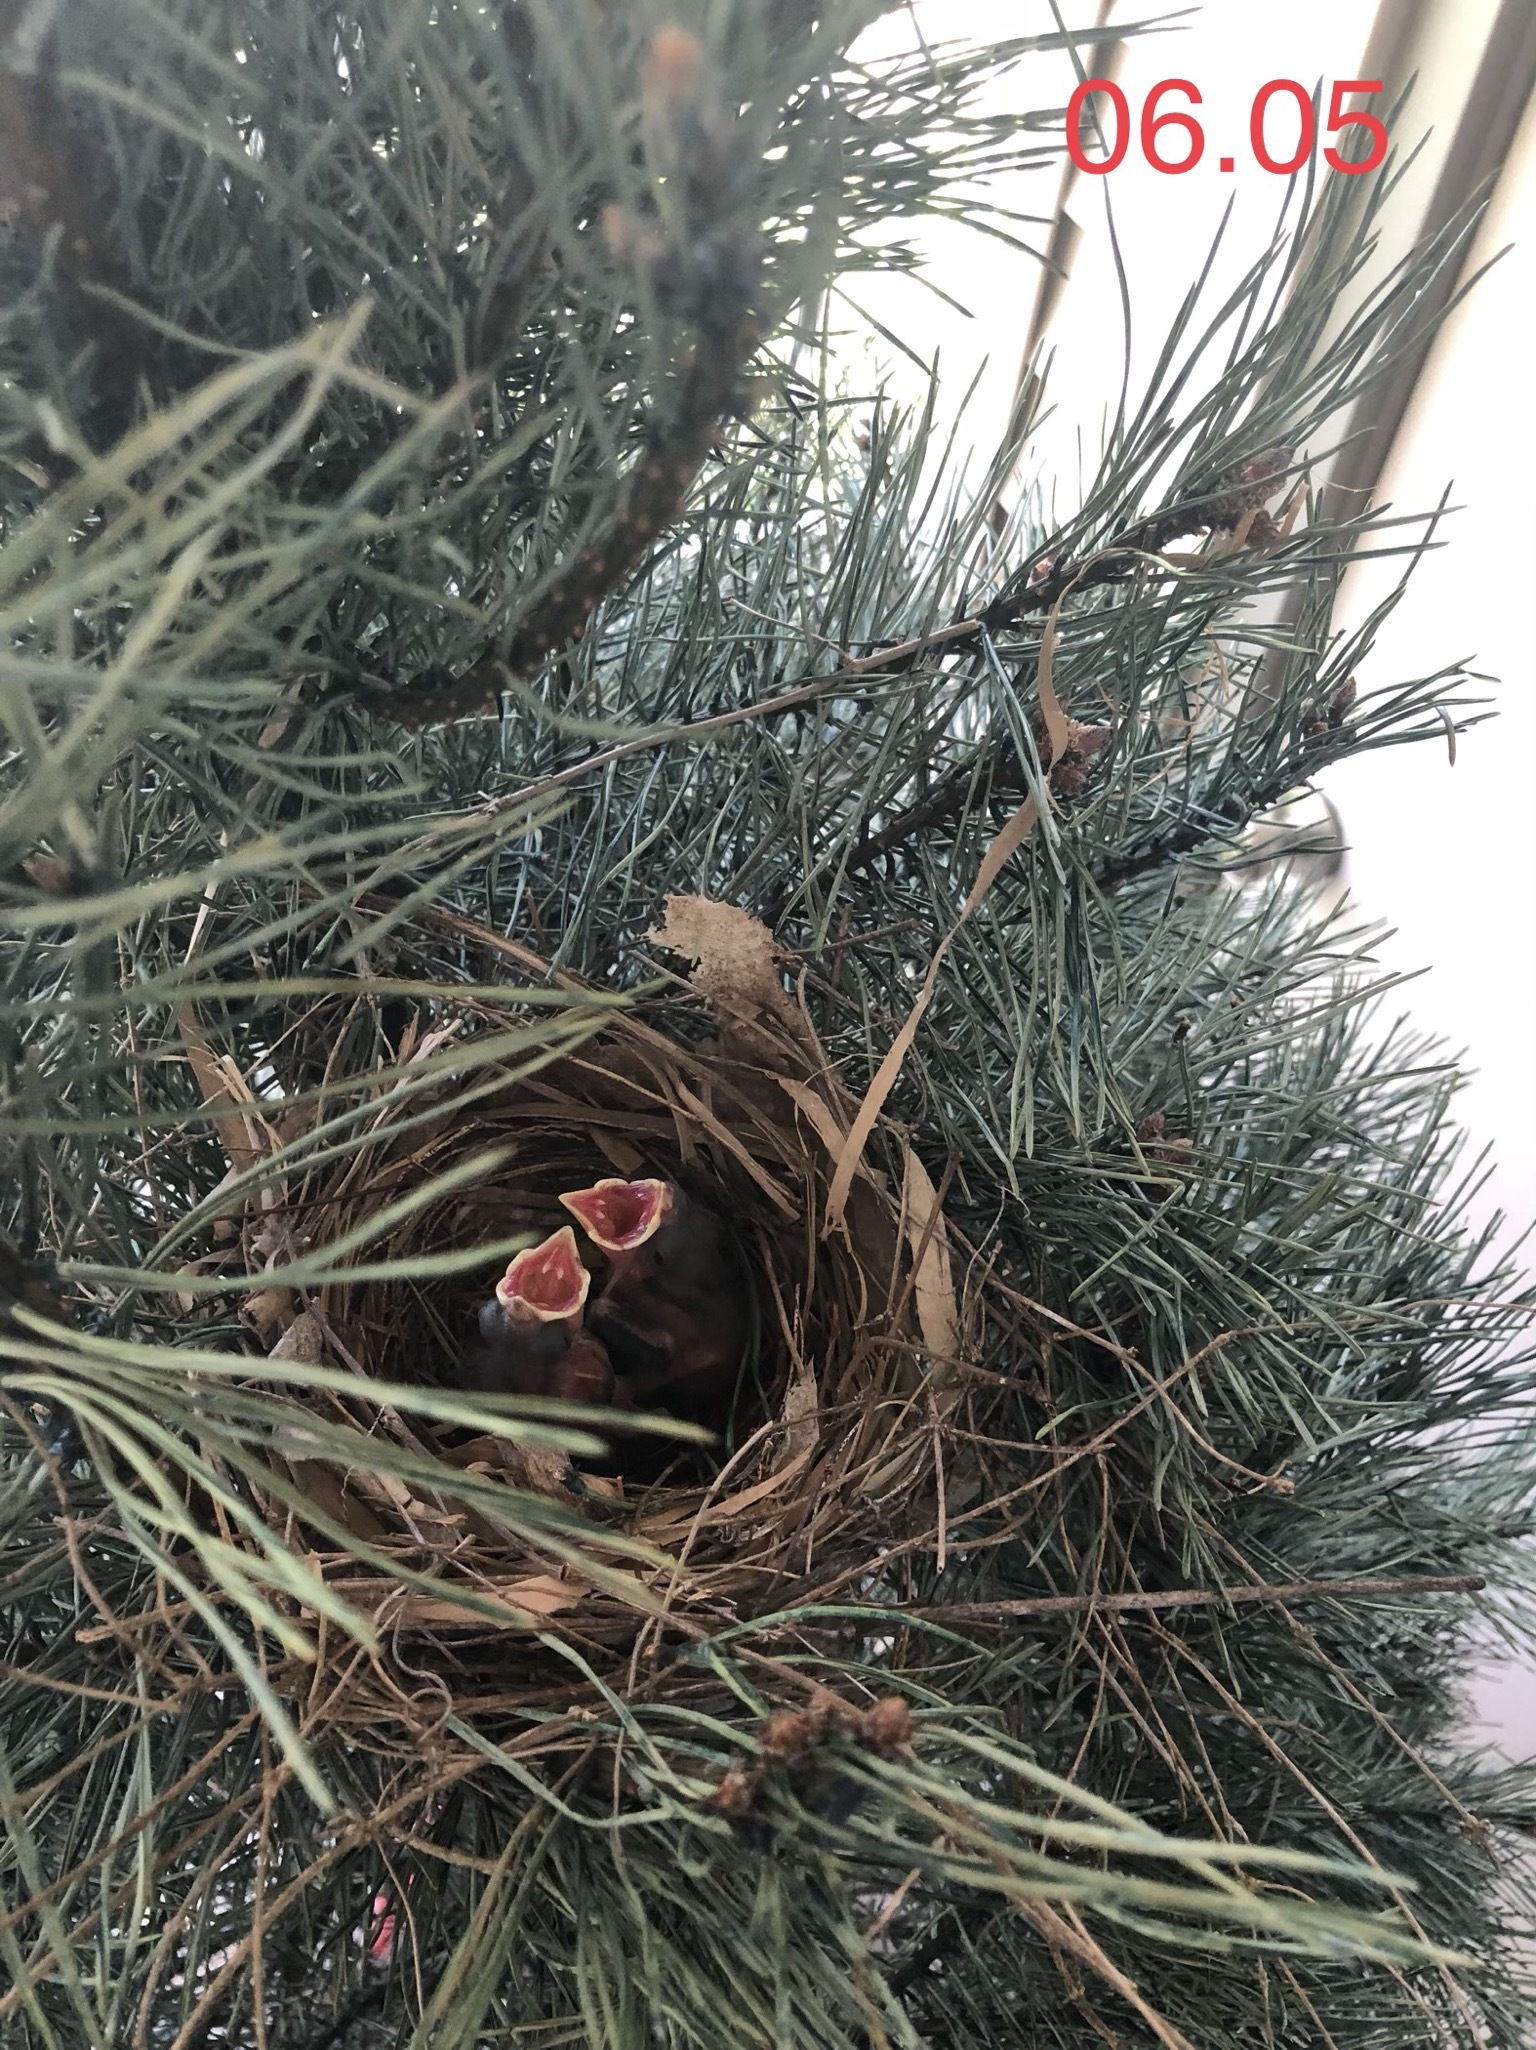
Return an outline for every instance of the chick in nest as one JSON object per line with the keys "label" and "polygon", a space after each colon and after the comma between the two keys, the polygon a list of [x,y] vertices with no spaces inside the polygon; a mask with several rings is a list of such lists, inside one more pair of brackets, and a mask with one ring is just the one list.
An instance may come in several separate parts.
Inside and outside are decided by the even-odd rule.
{"label": "chick in nest", "polygon": [[652,1178],[627,1181],[613,1178],[559,1197],[607,1259],[606,1277],[588,1312],[588,1322],[619,1366],[627,1398],[643,1409],[660,1400],[677,1413],[702,1421],[722,1416],[734,1394],[747,1336],[747,1281],[740,1252],[725,1223],[670,1181]]}
{"label": "chick in nest", "polygon": [[479,1311],[480,1342],[465,1359],[464,1384],[479,1392],[504,1393],[602,1405],[614,1400],[615,1376],[604,1345],[583,1323],[591,1277],[580,1258],[573,1229],[567,1226],[515,1256],[491,1299]]}

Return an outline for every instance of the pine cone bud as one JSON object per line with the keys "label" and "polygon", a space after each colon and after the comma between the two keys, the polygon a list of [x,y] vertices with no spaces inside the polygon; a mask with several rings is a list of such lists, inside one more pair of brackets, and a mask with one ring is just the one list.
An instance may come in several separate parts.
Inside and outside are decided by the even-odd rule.
{"label": "pine cone bud", "polygon": [[814,1739],[811,1717],[803,1712],[784,1710],[771,1715],[764,1725],[760,1740],[764,1754],[771,1759],[786,1763],[801,1760],[810,1753]]}
{"label": "pine cone bud", "polygon": [[1222,492],[1211,500],[1209,518],[1213,529],[1234,527],[1245,513],[1262,508],[1278,492],[1294,456],[1294,450],[1282,447],[1258,453],[1241,461],[1227,477]]}
{"label": "pine cone bud", "polygon": [[862,1742],[883,1756],[890,1757],[907,1748],[912,1741],[913,1727],[910,1709],[904,1698],[890,1695],[875,1703],[863,1716],[860,1734]]}

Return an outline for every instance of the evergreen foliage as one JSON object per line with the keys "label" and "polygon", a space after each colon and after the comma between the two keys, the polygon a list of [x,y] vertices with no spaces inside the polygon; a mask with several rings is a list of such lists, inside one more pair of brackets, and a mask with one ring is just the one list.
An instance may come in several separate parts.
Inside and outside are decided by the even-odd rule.
{"label": "evergreen foliage", "polygon": [[[1121,407],[1081,510],[1047,532],[1004,451],[975,492],[937,496],[929,425],[807,381],[829,279],[904,258],[893,219],[977,209],[990,170],[1051,157],[1058,115],[982,116],[975,93],[1041,41],[859,65],[847,53],[879,0],[516,0],[0,0],[0,669],[6,1240],[0,1265],[0,2042],[29,2045],[835,2046],[1520,2044],[1529,2006],[1531,1781],[1467,1751],[1460,1689],[1488,1618],[1527,1643],[1518,1551],[1532,1515],[1530,1295],[1465,1225],[1450,1060],[1385,1017],[1365,935],[1252,854],[1251,830],[1331,762],[1472,717],[1461,670],[1362,689],[1378,619],[1341,638],[1330,609],[1350,556],[1423,546],[1422,527],[1373,511],[1331,526],[1307,499],[1307,452],[1404,344],[1425,279],[1465,255],[1467,222],[1335,318],[1371,247],[1377,180],[1310,193],[1225,306],[1192,292],[1148,392]],[[574,1160],[600,1124],[718,1171],[762,1255],[757,1429],[619,1493],[569,1482],[603,1420],[456,1386],[467,1308],[526,1235],[497,1195]],[[764,923],[786,971],[746,1021],[655,936],[667,897],[713,899]],[[1278,592],[1304,596],[1294,633],[1263,623]],[[803,1321],[772,1319],[800,1261]]]}

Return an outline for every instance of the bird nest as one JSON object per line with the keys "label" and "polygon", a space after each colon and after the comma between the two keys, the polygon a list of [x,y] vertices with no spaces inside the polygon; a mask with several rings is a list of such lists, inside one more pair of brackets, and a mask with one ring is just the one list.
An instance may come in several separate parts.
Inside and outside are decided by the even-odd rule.
{"label": "bird nest", "polygon": [[[332,1170],[313,1169],[244,1233],[248,1250],[278,1263],[295,1250],[364,1244],[367,1264],[358,1280],[332,1279],[308,1296],[271,1289],[248,1306],[276,1356],[441,1388],[451,1409],[476,1313],[503,1273],[507,1245],[568,1223],[559,1196],[604,1178],[663,1177],[728,1224],[740,1250],[748,1333],[731,1400],[687,1437],[610,1412],[587,1412],[574,1459],[550,1437],[556,1421],[568,1445],[573,1419],[525,1401],[491,1404],[507,1421],[492,1431],[387,1399],[359,1403],[355,1383],[303,1394],[304,1416],[367,1431],[372,1463],[328,1457],[300,1419],[274,1439],[269,1519],[320,1568],[335,1594],[393,1638],[451,1640],[454,1666],[504,1678],[553,1634],[616,1670],[659,1615],[686,1638],[751,1615],[848,1560],[933,1523],[934,1434],[965,1345],[940,1200],[922,1162],[892,1126],[860,1119],[778,974],[767,933],[742,913],[694,899],[672,899],[658,940],[692,961],[692,989],[675,998],[608,1010],[592,1036],[529,1072],[475,1071],[473,1086],[391,1092],[371,1114],[366,1140]],[[358,1540],[350,1551],[316,1534],[291,1507],[296,1494]],[[436,1488],[391,1473],[388,1447],[436,1461]]]}

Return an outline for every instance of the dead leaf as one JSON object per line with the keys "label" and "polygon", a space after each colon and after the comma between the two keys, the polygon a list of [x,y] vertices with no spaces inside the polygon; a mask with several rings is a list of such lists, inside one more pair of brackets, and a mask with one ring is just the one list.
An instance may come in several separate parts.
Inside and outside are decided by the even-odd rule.
{"label": "dead leaf", "polygon": [[1036,688],[1043,720],[1050,745],[1052,758],[1058,759],[1066,749],[1069,723],[1067,716],[1055,692],[1053,681],[1054,656],[1059,634],[1059,615],[1066,592],[1052,607],[1043,632],[1036,674]]}
{"label": "dead leaf", "polygon": [[520,1470],[520,1484],[537,1493],[552,1496],[567,1496],[570,1492],[570,1480],[573,1469],[569,1455],[555,1448],[538,1445],[514,1447],[515,1467],[509,1461],[509,1471]]}
{"label": "dead leaf", "polygon": [[[289,1463],[270,1453],[276,1468],[285,1465],[293,1485],[309,1504],[335,1524],[340,1524],[365,1543],[377,1543],[388,1535],[386,1526],[359,1500],[346,1489],[335,1469],[321,1460],[296,1458]],[[286,1502],[278,1503],[274,1497],[270,1506],[288,1520],[295,1514]],[[296,1440],[303,1435],[295,1431]]]}
{"label": "dead leaf", "polygon": [[494,1591],[497,1597],[537,1614],[550,1615],[577,1605],[584,1597],[586,1590],[552,1575],[542,1575],[500,1584]]}
{"label": "dead leaf", "polygon": [[692,962],[691,984],[713,1009],[752,1019],[767,1016],[796,1030],[795,1013],[779,976],[777,949],[769,929],[741,908],[695,896],[672,895],[665,898],[662,924],[646,933],[647,940]]}
{"label": "dead leaf", "polygon": [[784,1427],[785,1449],[791,1456],[807,1452],[814,1444],[818,1435],[816,1419],[819,1411],[819,1393],[815,1374],[808,1364],[804,1363],[790,1381],[784,1396],[780,1419]]}
{"label": "dead leaf", "polygon": [[269,1358],[293,1361],[303,1365],[319,1365],[324,1355],[324,1335],[316,1318],[307,1311],[299,1314],[269,1351]]}
{"label": "dead leaf", "polygon": [[584,1472],[581,1476],[584,1492],[611,1501],[623,1501],[625,1497],[623,1478]]}
{"label": "dead leaf", "polygon": [[515,1487],[548,1496],[570,1499],[573,1468],[568,1453],[544,1445],[522,1446],[512,1440],[496,1436],[480,1436],[457,1447],[443,1447],[440,1456],[447,1462],[463,1468],[480,1468],[493,1473]]}
{"label": "dead leaf", "polygon": [[[229,1057],[215,1053],[197,1022],[193,1008],[188,1004],[178,1013],[178,1029],[206,1107],[213,1111],[213,1124],[230,1164],[226,1182],[241,1176],[277,1147],[277,1140],[238,1064]],[[238,1207],[219,1212],[213,1219],[215,1235],[222,1240],[233,1238],[239,1219],[249,1210],[253,1192],[248,1190]],[[278,1191],[271,1186],[259,1192],[260,1207],[268,1209],[280,1200]]]}
{"label": "dead leaf", "polygon": [[331,1445],[324,1437],[301,1423],[280,1422],[273,1427],[268,1440],[269,1450],[291,1462],[300,1460],[325,1461],[331,1453]]}
{"label": "dead leaf", "polygon": [[781,1075],[775,1080],[811,1125],[832,1160],[836,1160],[847,1135],[846,1127],[823,1097],[807,1085]]}
{"label": "dead leaf", "polygon": [[936,948],[918,996],[861,1101],[839,1155],[828,1198],[824,1234],[841,1225],[853,1179],[860,1166],[862,1156],[933,995],[938,972],[955,938],[984,898],[1005,863],[1029,836],[1038,820],[1038,806],[1032,793],[995,837],[981,863],[975,881],[957,919]]}
{"label": "dead leaf", "polygon": [[255,1328],[256,1334],[263,1342],[276,1331],[280,1333],[291,1313],[293,1299],[286,1289],[274,1288],[256,1292],[246,1299],[243,1305],[243,1313]]}
{"label": "dead leaf", "polygon": [[936,1367],[957,1360],[961,1349],[960,1326],[947,1229],[934,1184],[911,1147],[904,1147],[903,1215],[914,1264],[914,1303],[924,1345]]}
{"label": "dead leaf", "polygon": [[772,1470],[767,1477],[736,1493],[699,1511],[684,1510],[676,1514],[664,1513],[638,1524],[635,1534],[649,1542],[664,1546],[683,1532],[715,1528],[737,1521],[745,1512],[776,1492],[783,1491],[808,1463],[813,1449],[813,1444],[803,1447]]}
{"label": "dead leaf", "polygon": [[485,1629],[488,1621],[482,1609],[469,1606],[471,1598],[490,1603],[504,1614],[506,1625],[525,1629],[536,1628],[543,1619],[574,1607],[584,1599],[588,1590],[550,1575],[537,1575],[514,1581],[478,1585],[457,1599],[452,1589],[437,1597],[402,1590],[390,1582],[334,1583],[335,1591],[361,1612],[374,1618],[384,1627],[405,1629],[450,1626]]}
{"label": "dead leaf", "polygon": [[354,1467],[350,1476],[353,1486],[361,1493],[384,1505],[408,1513],[412,1499],[410,1487],[405,1481],[393,1475]]}

